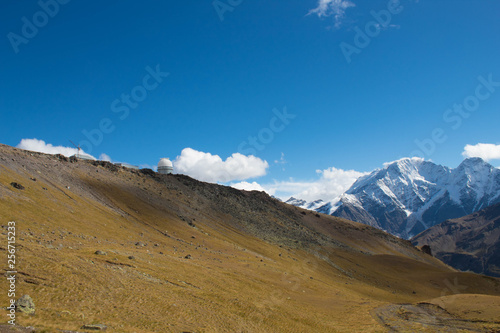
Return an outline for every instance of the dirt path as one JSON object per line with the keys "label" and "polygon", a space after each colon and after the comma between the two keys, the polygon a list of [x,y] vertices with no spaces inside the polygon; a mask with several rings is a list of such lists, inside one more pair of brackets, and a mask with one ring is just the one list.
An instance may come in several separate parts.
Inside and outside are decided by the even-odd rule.
{"label": "dirt path", "polygon": [[377,308],[374,312],[374,317],[378,320],[392,332],[485,332],[481,325],[473,322],[455,317],[442,308],[436,305],[427,303],[421,303],[417,304],[393,304]]}

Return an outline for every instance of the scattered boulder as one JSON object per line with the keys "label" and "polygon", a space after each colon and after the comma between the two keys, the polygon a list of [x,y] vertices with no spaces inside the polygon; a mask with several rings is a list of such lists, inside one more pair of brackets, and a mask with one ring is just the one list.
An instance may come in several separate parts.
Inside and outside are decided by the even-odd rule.
{"label": "scattered boulder", "polygon": [[95,254],[98,255],[107,255],[107,253],[103,251],[99,250],[95,251]]}
{"label": "scattered boulder", "polygon": [[68,162],[69,160],[69,158],[61,154],[56,154],[55,157],[60,161],[64,162]]}
{"label": "scattered boulder", "polygon": [[431,256],[432,256],[432,251],[430,246],[428,245],[424,245],[421,247],[421,251]]}
{"label": "scattered boulder", "polygon": [[143,247],[147,245],[148,244],[146,244],[142,242],[137,242],[136,241],[135,246],[139,246]]}
{"label": "scattered boulder", "polygon": [[24,327],[16,325],[4,324],[0,324],[0,333],[6,332],[27,333],[35,333],[35,328],[31,326],[27,327]]}
{"label": "scattered boulder", "polygon": [[100,166],[113,172],[117,172],[117,171],[122,168],[112,163],[107,161],[102,161],[99,160],[95,161],[91,161],[91,164],[95,166]]}
{"label": "scattered boulder", "polygon": [[16,301],[15,304],[16,311],[21,312],[28,314],[34,314],[35,312],[35,305],[32,299],[29,295],[24,295]]}
{"label": "scattered boulder", "polygon": [[16,182],[11,182],[10,185],[17,189],[22,190],[26,189],[25,188],[24,186]]}
{"label": "scattered boulder", "polygon": [[157,175],[156,174],[156,172],[151,169],[147,168],[144,168],[140,170],[140,172],[146,175],[153,176]]}
{"label": "scattered boulder", "polygon": [[186,259],[191,259],[191,255],[189,254],[184,257]]}
{"label": "scattered boulder", "polygon": [[89,325],[84,325],[80,328],[83,329],[88,330],[103,331],[107,330],[107,326],[103,324],[87,324]]}
{"label": "scattered boulder", "polygon": [[128,259],[133,260],[136,258],[133,256],[128,256]]}

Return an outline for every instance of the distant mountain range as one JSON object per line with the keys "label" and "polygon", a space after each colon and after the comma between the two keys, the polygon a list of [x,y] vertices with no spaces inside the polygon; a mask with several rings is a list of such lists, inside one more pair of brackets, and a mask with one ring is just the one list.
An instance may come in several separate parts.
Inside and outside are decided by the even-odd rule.
{"label": "distant mountain range", "polygon": [[433,226],[446,220],[461,217],[472,213],[494,204],[500,202],[500,170],[479,158],[470,158],[463,161],[458,167],[454,169],[443,166],[418,158],[407,158],[385,164],[384,168],[376,170],[369,174],[358,179],[351,188],[338,198],[329,202],[316,201],[309,203],[299,199],[291,198],[286,202],[293,205],[331,215],[344,218],[376,227],[403,238],[408,239]]}
{"label": "distant mountain range", "polygon": [[467,216],[458,219],[448,220],[440,224],[436,225],[421,233],[412,239],[412,243],[417,246],[429,245],[434,256],[451,266],[464,271],[470,270],[475,272],[492,276],[500,277],[500,204],[496,204],[485,209]]}

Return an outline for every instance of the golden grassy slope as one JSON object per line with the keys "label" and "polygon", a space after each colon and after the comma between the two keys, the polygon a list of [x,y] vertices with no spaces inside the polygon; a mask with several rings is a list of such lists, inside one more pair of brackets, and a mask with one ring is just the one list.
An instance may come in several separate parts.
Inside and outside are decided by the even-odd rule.
{"label": "golden grassy slope", "polygon": [[[95,166],[88,162],[70,163],[53,156],[26,152],[0,145],[0,218],[3,225],[12,220],[18,222],[18,297],[27,293],[34,299],[37,309],[36,316],[19,316],[19,323],[36,327],[51,332],[57,329],[78,330],[83,324],[104,323],[114,332],[382,332],[386,330],[382,321],[373,313],[376,309],[394,303],[415,303],[458,293],[500,295],[500,280],[455,271],[435,259],[420,252],[406,242],[364,225],[324,215],[319,215],[280,203],[261,193],[239,191],[215,185],[197,182],[184,176],[152,176],[124,169],[112,170],[109,165]],[[483,327],[496,325],[492,316],[472,325]],[[454,313],[465,316],[468,304],[463,301]],[[500,310],[498,295],[487,299],[492,307]],[[25,190],[18,190],[9,185],[13,180],[25,186]],[[8,304],[7,294],[0,293],[1,304]],[[3,278],[0,288],[6,291],[7,283]],[[107,255],[95,255],[96,250],[106,251]],[[3,240],[1,253],[6,254]]]}

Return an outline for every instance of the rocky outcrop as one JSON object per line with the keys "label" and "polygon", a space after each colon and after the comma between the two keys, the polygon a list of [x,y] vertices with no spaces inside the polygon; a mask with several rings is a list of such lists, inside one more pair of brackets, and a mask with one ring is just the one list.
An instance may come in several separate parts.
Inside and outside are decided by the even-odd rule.
{"label": "rocky outcrop", "polygon": [[496,204],[478,212],[461,218],[446,221],[431,228],[416,236],[412,239],[412,243],[417,246],[430,247],[434,255],[449,265],[460,270],[467,271],[471,271],[492,276],[500,277],[500,204]]}

